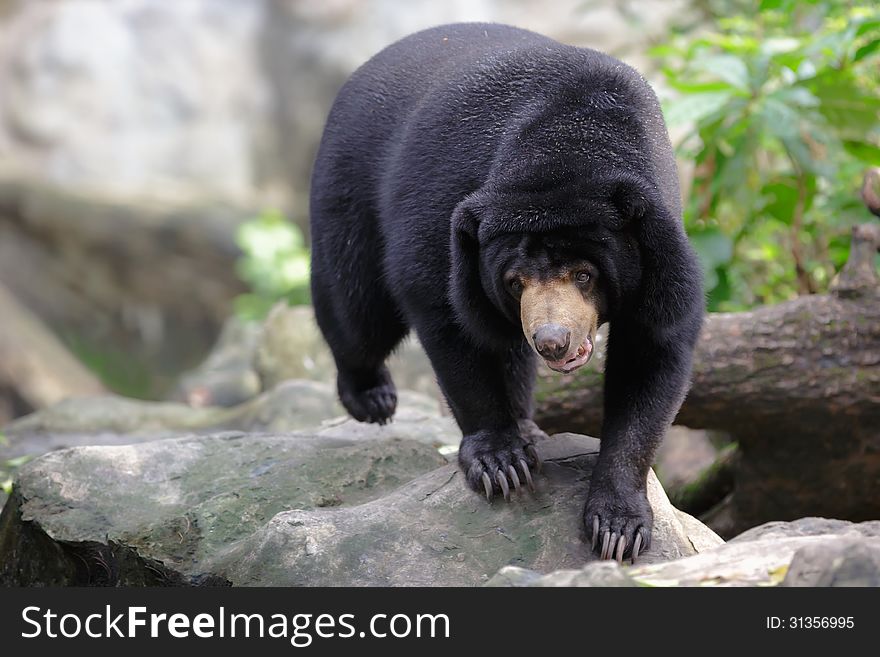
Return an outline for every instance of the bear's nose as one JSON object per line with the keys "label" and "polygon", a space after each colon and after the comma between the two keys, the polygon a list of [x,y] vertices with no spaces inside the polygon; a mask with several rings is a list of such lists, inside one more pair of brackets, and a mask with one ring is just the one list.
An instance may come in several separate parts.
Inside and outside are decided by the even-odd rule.
{"label": "bear's nose", "polygon": [[569,347],[571,334],[569,330],[557,324],[548,323],[539,327],[533,336],[533,341],[536,349],[541,356],[548,360],[555,361],[561,360],[567,352]]}

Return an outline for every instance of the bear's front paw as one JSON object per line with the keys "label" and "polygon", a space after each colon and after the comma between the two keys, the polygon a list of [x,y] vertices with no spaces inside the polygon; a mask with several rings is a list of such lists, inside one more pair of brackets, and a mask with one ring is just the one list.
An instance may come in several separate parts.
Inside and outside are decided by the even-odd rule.
{"label": "bear's front paw", "polygon": [[469,434],[463,437],[458,456],[459,463],[470,487],[477,492],[484,492],[490,502],[494,493],[501,492],[504,498],[509,501],[511,487],[518,492],[521,488],[521,477],[533,492],[535,490],[531,470],[540,470],[540,460],[533,444],[519,435],[515,427],[507,431],[496,431],[486,430]]}
{"label": "bear's front paw", "polygon": [[585,507],[584,514],[587,536],[591,538],[591,548],[599,553],[601,559],[616,559],[620,564],[625,557],[631,556],[634,565],[639,555],[650,547],[653,513],[644,491],[638,490],[624,491],[612,490],[604,486],[592,487]]}

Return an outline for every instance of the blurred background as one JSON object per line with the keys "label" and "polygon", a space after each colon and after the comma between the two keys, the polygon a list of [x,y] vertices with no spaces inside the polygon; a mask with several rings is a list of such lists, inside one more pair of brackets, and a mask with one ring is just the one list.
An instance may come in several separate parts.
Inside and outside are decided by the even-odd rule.
{"label": "blurred background", "polygon": [[824,291],[847,258],[851,226],[867,217],[857,192],[865,168],[880,164],[880,15],[874,3],[711,0],[553,1],[505,0],[413,1],[366,0],[0,0],[0,424],[70,395],[107,390],[148,400],[172,397],[179,374],[202,361],[230,315],[259,320],[278,299],[308,304],[308,183],[311,164],[329,105],[349,73],[383,46],[417,29],[453,21],[498,21],[532,29],[565,42],[609,51],[643,71],[660,94],[680,160],[688,231],[704,262],[711,311],[738,311]]}

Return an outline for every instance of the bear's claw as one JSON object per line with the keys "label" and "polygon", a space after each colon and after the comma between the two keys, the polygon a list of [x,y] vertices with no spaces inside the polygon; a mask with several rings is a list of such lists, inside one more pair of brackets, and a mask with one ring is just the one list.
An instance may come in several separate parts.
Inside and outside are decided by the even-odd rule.
{"label": "bear's claw", "polygon": [[530,454],[535,462],[537,470],[540,474],[542,471],[542,462],[537,452],[536,448],[531,444],[526,445],[526,451]]}
{"label": "bear's claw", "polygon": [[[621,565],[628,542],[625,534],[618,535],[617,532],[605,531],[603,536],[601,549],[598,557],[603,560],[614,559]],[[641,533],[637,532],[633,543],[633,548],[631,554],[631,562],[634,566],[638,558],[642,540]],[[598,541],[599,531],[598,527],[599,523],[598,516],[595,516],[593,524],[594,530],[592,540],[592,549],[595,550]]]}
{"label": "bear's claw", "polygon": [[513,465],[508,465],[507,467],[509,478],[513,486],[517,493],[520,491],[521,486],[519,478]]}
{"label": "bear's claw", "polygon": [[484,486],[486,495],[487,501],[491,501],[492,497],[492,486],[491,481],[487,473],[484,471],[482,474],[482,482]]}
{"label": "bear's claw", "polygon": [[495,478],[502,490],[504,499],[507,501],[510,501],[510,488],[505,474],[500,469],[496,471]]}
{"label": "bear's claw", "polygon": [[632,489],[610,488],[605,482],[605,478],[599,479],[594,471],[594,478],[584,512],[586,530],[591,539],[591,550],[598,553],[600,559],[614,559],[619,563],[623,563],[624,558],[629,558],[634,565],[642,552],[650,547],[653,513],[644,490]]}
{"label": "bear's claw", "polygon": [[535,487],[530,469],[540,468],[540,461],[533,446],[514,432],[513,438],[507,432],[482,431],[465,436],[459,451],[459,462],[469,484],[472,489],[485,494],[487,500],[491,501],[496,493],[500,493],[506,501],[511,501],[511,491],[519,493],[524,489],[523,480],[534,493]]}
{"label": "bear's claw", "polygon": [[[527,464],[523,459],[519,459],[518,463],[525,479],[531,491],[535,493],[535,488],[533,480]],[[538,461],[539,466],[540,468],[540,459]]]}
{"label": "bear's claw", "polygon": [[[598,515],[593,517],[592,527],[591,550],[595,552],[601,535],[601,547],[599,551],[599,558],[603,560],[615,559],[619,564],[623,563],[624,556],[629,542],[626,533],[613,531],[606,527],[603,533],[600,529],[600,520]],[[632,565],[636,565],[642,546],[648,543],[643,538],[643,533],[649,531],[644,526],[640,526],[635,529],[630,556]]]}

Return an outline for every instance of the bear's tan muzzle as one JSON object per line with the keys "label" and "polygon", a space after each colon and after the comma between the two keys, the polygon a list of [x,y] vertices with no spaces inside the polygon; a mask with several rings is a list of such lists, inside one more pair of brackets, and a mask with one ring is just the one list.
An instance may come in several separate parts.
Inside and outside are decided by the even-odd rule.
{"label": "bear's tan muzzle", "polygon": [[592,355],[595,336],[598,325],[598,310],[595,303],[585,295],[570,278],[545,281],[524,280],[520,302],[522,327],[526,338],[551,369],[564,373],[572,372],[588,362]]}

